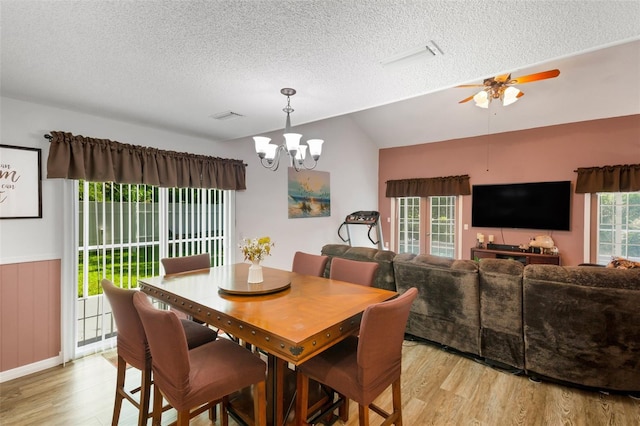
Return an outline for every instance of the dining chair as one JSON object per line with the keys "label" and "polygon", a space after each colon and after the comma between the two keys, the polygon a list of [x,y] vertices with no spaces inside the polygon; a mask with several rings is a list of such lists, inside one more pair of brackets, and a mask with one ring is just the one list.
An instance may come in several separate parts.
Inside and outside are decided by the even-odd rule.
{"label": "dining chair", "polygon": [[[139,410],[138,421],[139,426],[146,425],[147,420],[150,416],[149,408],[152,379],[151,358],[145,332],[139,316],[133,304],[133,296],[140,292],[136,290],[123,289],[114,285],[110,280],[103,279],[101,284],[105,295],[111,307],[113,316],[117,327],[117,373],[115,401],[112,419],[112,426],[116,426],[118,423],[123,399],[127,399]],[[180,320],[189,348],[194,348],[217,339],[217,333],[213,330],[188,320]],[[133,391],[126,391],[125,386],[127,364],[141,371],[141,386]],[[134,397],[133,393],[141,392],[137,401]]]}
{"label": "dining chair", "polygon": [[379,266],[380,265],[376,262],[357,261],[338,257],[334,257],[331,262],[330,267],[330,271],[329,278],[367,286],[372,286],[374,281],[376,272]]}
{"label": "dining chair", "polygon": [[330,257],[323,255],[316,255],[298,251],[294,255],[292,267],[292,271],[300,274],[320,277],[324,275],[325,267]]}
{"label": "dining chair", "polygon": [[[201,253],[203,254],[184,256],[162,258],[161,261],[166,275],[170,275],[202,270],[208,270],[211,266],[211,262],[209,253]],[[175,311],[179,318],[184,319],[192,319],[189,315],[175,308],[171,307],[169,309]]]}
{"label": "dining chair", "polygon": [[[296,421],[298,426],[307,424],[308,415],[313,413],[317,408],[308,409],[309,391],[309,378],[313,379],[335,390],[339,395],[344,408],[340,410],[343,422],[348,420],[348,399],[355,400],[359,405],[359,425],[369,425],[369,408],[386,419],[383,424],[402,425],[401,392],[401,364],[404,333],[410,308],[418,293],[414,286],[395,299],[368,306],[363,315],[359,335],[353,335],[299,365],[297,371]],[[390,384],[392,388],[392,402],[393,412],[389,413],[372,403]],[[324,412],[314,416],[310,423],[327,414]]]}
{"label": "dining chair", "polygon": [[221,402],[221,421],[223,425],[228,425],[228,414],[227,410],[230,394],[247,387],[253,386],[254,425],[259,426],[266,426],[266,363],[248,350],[227,339],[219,339],[189,350],[185,334],[178,318],[174,312],[154,308],[145,293],[139,292],[133,296],[133,301],[144,327],[152,357],[152,366],[154,378],[153,424],[160,424],[162,411],[161,402],[163,396],[177,411],[177,426],[189,425],[190,419]]}
{"label": "dining chair", "polygon": [[202,253],[202,254],[186,256],[161,258],[161,262],[167,275],[199,270],[209,269],[211,266],[210,253]]}

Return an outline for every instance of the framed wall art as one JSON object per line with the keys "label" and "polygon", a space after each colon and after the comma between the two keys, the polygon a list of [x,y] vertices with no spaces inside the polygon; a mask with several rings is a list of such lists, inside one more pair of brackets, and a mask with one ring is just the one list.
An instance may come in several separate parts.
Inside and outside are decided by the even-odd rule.
{"label": "framed wall art", "polygon": [[41,183],[41,149],[6,145],[0,144],[0,219],[42,218]]}
{"label": "framed wall art", "polygon": [[293,167],[289,167],[288,172],[288,218],[297,218],[324,217],[331,215],[330,194],[330,177],[329,172],[325,172],[310,170],[304,170],[296,171]]}

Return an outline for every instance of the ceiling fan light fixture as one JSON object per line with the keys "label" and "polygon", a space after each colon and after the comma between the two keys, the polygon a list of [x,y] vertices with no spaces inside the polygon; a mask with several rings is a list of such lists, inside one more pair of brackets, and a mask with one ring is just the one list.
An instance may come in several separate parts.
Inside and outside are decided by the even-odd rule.
{"label": "ceiling fan light fixture", "polygon": [[488,107],[490,100],[487,91],[483,90],[482,90],[477,93],[477,94],[473,96],[473,98],[477,106],[481,108],[488,108]]}
{"label": "ceiling fan light fixture", "polygon": [[507,106],[514,103],[518,100],[518,96],[521,92],[520,90],[512,86],[510,86],[505,89],[503,94],[502,97],[502,101],[504,106]]}

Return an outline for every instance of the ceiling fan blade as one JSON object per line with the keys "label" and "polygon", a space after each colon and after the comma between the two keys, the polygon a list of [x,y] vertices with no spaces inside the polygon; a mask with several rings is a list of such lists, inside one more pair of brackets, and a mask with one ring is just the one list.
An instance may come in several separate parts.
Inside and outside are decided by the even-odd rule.
{"label": "ceiling fan blade", "polygon": [[553,69],[555,70],[550,70],[542,72],[524,76],[516,78],[510,81],[511,84],[519,84],[537,81],[545,79],[553,78],[557,77],[561,72],[557,69]]}
{"label": "ceiling fan blade", "polygon": [[524,96],[524,92],[520,91],[516,96],[516,98],[520,98],[520,97]]}
{"label": "ceiling fan blade", "polygon": [[495,76],[494,79],[496,81],[500,83],[503,83],[509,81],[510,79],[511,74],[510,73],[508,74],[504,74]]}
{"label": "ceiling fan blade", "polygon": [[467,102],[473,99],[475,95],[475,94],[471,96],[460,101],[459,102],[460,104],[463,103]]}

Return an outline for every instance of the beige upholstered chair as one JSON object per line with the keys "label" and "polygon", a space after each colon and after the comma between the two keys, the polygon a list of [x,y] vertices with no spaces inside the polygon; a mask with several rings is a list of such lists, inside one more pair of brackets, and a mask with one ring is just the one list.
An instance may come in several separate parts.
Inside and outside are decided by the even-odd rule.
{"label": "beige upholstered chair", "polygon": [[300,274],[314,276],[323,276],[328,259],[328,256],[310,254],[298,251],[294,255],[292,267],[292,271]]}
{"label": "beige upholstered chair", "polygon": [[[102,283],[103,291],[109,302],[117,328],[117,380],[112,425],[117,426],[123,399],[127,399],[139,410],[138,425],[146,425],[148,417],[150,417],[149,408],[151,381],[151,357],[143,325],[133,304],[133,297],[138,291],[124,289],[117,287],[109,280],[103,278]],[[184,330],[189,348],[193,348],[217,339],[217,332],[188,320],[181,320],[181,325]],[[136,401],[131,392],[125,391],[125,380],[127,364],[141,371],[140,397]]]}
{"label": "beige upholstered chair", "polygon": [[177,411],[177,426],[188,425],[190,419],[222,401],[221,420],[225,426],[228,421],[227,405],[229,395],[241,389],[253,386],[254,413],[255,425],[260,426],[266,425],[266,363],[248,350],[226,339],[217,339],[189,351],[185,334],[175,313],[154,308],[145,293],[138,293],[133,297],[133,302],[142,321],[153,359],[152,366],[154,377],[154,393],[153,424],[160,424],[162,410],[160,392]]}
{"label": "beige upholstered chair", "polygon": [[[418,293],[416,288],[411,288],[395,299],[375,304],[366,309],[362,318],[359,336],[351,336],[305,362],[297,367],[297,382],[296,415],[298,425],[305,425],[309,414],[308,406],[309,392],[309,377],[335,390],[344,399],[346,407],[348,397],[359,404],[359,425],[369,425],[369,408],[385,418],[385,425],[391,424],[402,425],[400,374],[403,338],[410,308]],[[372,403],[390,385],[392,386],[393,412],[388,413]],[[343,421],[347,421],[348,409],[344,411]]]}
{"label": "beige upholstered chair", "polygon": [[368,262],[351,260],[338,257],[334,257],[331,262],[330,269],[330,278],[366,286],[372,286],[379,264],[375,262]]}

